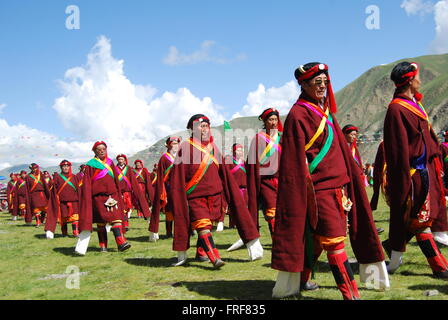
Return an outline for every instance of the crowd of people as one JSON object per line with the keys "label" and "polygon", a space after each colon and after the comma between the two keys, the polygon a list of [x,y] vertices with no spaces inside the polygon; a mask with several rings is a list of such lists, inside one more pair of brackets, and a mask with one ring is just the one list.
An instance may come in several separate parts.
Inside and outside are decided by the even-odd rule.
{"label": "crowd of people", "polygon": [[[296,68],[294,75],[301,88],[301,94],[290,110],[283,125],[278,110],[273,107],[268,108],[258,117],[263,126],[253,138],[247,151],[238,143],[232,144],[232,155],[224,155],[213,140],[210,119],[204,114],[192,115],[186,126],[191,134],[187,140],[172,135],[166,139],[166,150],[150,174],[141,160],[134,161],[134,166],[129,165],[127,155],[119,154],[115,162],[109,158],[106,141],[97,141],[92,148],[94,156],[74,174],[70,162],[64,159],[60,164],[60,171],[50,175],[33,162],[29,172],[12,173],[8,188],[8,205],[14,221],[22,216],[29,225],[34,219],[37,228],[42,225],[48,238],[53,238],[58,224],[63,235],[67,235],[69,223],[77,240],[75,251],[82,255],[86,254],[92,232],[96,230],[101,251],[108,251],[108,231],[112,231],[119,251],[126,251],[132,246],[125,237],[133,209],[142,218],[149,220],[149,242],[158,241],[161,211],[165,216],[166,232],[173,242],[173,250],[177,252],[176,266],[186,264],[191,235],[196,234],[195,259],[210,262],[217,270],[225,264],[215,244],[212,231],[223,231],[225,216],[229,217],[229,225],[237,230],[239,238],[227,251],[231,251],[246,245],[250,261],[263,258],[263,248],[260,242],[259,212],[263,213],[272,241],[271,267],[279,272],[271,296],[278,298],[296,295],[302,290],[316,290],[320,286],[310,278],[318,258],[325,251],[336,284],[345,300],[360,299],[358,287],[346,253],[347,238],[360,267],[360,280],[365,281],[372,267],[376,268],[378,288],[390,288],[389,274],[393,274],[399,267],[408,242],[415,236],[435,278],[448,280],[448,263],[436,245],[436,241],[448,245],[446,204],[448,161],[448,142],[439,143],[422,102],[420,68],[416,63],[401,62],[391,70],[391,78],[396,88],[384,121],[384,141],[380,143],[374,164],[363,165],[357,145],[358,127],[348,124],[341,128],[336,118],[337,111],[328,66],[314,61]],[[377,235],[385,230],[375,227],[372,211],[376,210],[381,193],[390,209],[389,237],[382,244]],[[366,190],[370,185],[374,194],[369,201]],[[391,260],[386,265],[384,251]]]}

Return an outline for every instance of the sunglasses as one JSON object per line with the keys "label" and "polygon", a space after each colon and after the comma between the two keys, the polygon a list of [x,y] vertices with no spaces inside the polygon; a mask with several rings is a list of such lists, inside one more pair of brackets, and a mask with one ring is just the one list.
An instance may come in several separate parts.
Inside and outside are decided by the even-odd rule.
{"label": "sunglasses", "polygon": [[317,79],[312,83],[319,86],[322,85],[323,82],[326,86],[330,83],[330,80],[326,79],[327,80]]}

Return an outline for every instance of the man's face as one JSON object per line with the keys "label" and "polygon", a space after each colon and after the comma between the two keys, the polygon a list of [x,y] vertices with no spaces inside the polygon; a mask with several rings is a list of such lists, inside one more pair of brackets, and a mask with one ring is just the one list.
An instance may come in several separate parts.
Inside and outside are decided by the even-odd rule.
{"label": "man's face", "polygon": [[100,160],[104,160],[106,158],[107,154],[107,147],[104,145],[100,145],[94,150],[95,154]]}
{"label": "man's face", "polygon": [[25,179],[27,175],[26,173],[21,173],[20,175],[22,179]]}
{"label": "man's face", "polygon": [[61,169],[62,169],[62,173],[67,174],[68,174],[70,170],[70,166],[65,164],[66,165],[63,165]]}
{"label": "man's face", "polygon": [[38,174],[39,173],[39,169],[40,168],[36,167],[32,169],[33,174]]}
{"label": "man's face", "polygon": [[210,137],[210,127],[208,123],[206,122],[201,122],[203,123],[194,124],[194,135],[196,138],[200,138],[201,141],[208,141]]}
{"label": "man's face", "polygon": [[176,141],[174,141],[170,143],[170,147],[169,148],[170,153],[175,154],[178,152],[179,147],[179,143]]}
{"label": "man's face", "polygon": [[308,81],[305,81],[301,83],[302,88],[307,94],[309,96],[315,100],[317,101],[321,101],[325,96],[325,95],[329,81],[326,75],[325,74],[321,74],[313,78]]}
{"label": "man's face", "polygon": [[270,130],[277,129],[278,123],[278,117],[275,115],[271,115],[265,122],[265,126],[267,130]]}
{"label": "man's face", "polygon": [[357,131],[351,131],[350,133],[346,134],[345,135],[346,141],[351,144],[352,143],[356,140],[357,136]]}
{"label": "man's face", "polygon": [[141,162],[137,162],[135,165],[137,169],[142,169],[143,167]]}
{"label": "man's face", "polygon": [[15,174],[11,176],[11,180],[13,181],[17,181],[17,174],[16,176]]}
{"label": "man's face", "polygon": [[240,147],[235,150],[235,155],[236,159],[240,160],[241,158],[242,160],[244,156],[244,152],[242,147]]}
{"label": "man's face", "polygon": [[126,161],[124,157],[120,157],[116,160],[118,161],[118,165],[120,166],[124,166],[126,165]]}

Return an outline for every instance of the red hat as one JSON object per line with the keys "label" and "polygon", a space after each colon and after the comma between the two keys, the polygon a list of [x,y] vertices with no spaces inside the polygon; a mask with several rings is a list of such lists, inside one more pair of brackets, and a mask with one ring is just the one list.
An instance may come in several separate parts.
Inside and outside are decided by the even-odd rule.
{"label": "red hat", "polygon": [[22,170],[21,169],[20,174],[26,174],[28,173],[24,170]]}
{"label": "red hat", "polygon": [[29,167],[30,171],[31,170],[38,168],[39,168],[39,165],[35,164],[37,163],[32,163]]}
{"label": "red hat", "polygon": [[260,120],[265,121],[270,117],[273,115],[276,115],[278,119],[278,129],[281,133],[283,130],[283,128],[279,113],[279,111],[275,108],[268,108],[267,110],[266,108],[258,118]]}
{"label": "red hat", "polygon": [[103,141],[99,141],[95,142],[95,143],[92,148],[92,151],[96,151],[95,150],[99,145],[103,144],[107,149],[107,144]]}
{"label": "red hat", "polygon": [[237,151],[235,150],[239,148],[243,148],[243,146],[241,144],[235,143],[234,145],[233,143],[232,150],[233,152]]}
{"label": "red hat", "polygon": [[168,147],[172,142],[176,142],[180,143],[182,139],[180,138],[182,137],[178,137],[172,136],[173,137],[168,137],[165,143],[165,146]]}
{"label": "red hat", "polygon": [[187,129],[193,129],[193,124],[196,122],[201,122],[199,123],[205,122],[209,124],[210,126],[210,121],[208,117],[202,114],[195,114],[197,115],[193,115],[189,120],[187,124]]}
{"label": "red hat", "polygon": [[[326,105],[329,107],[331,112],[335,114],[337,111],[337,107],[335,98],[330,79],[329,70],[328,66],[326,64],[320,63],[315,62],[310,64],[305,65],[301,65],[300,67],[296,69],[295,74],[296,79],[300,82],[311,79],[320,74],[325,73],[327,76],[329,82],[327,88],[327,95],[325,101]],[[305,70],[307,65],[312,65],[308,70]]]}
{"label": "red hat", "polygon": [[342,130],[342,131],[344,134],[348,134],[353,131],[359,132],[359,128],[353,125],[346,125]]}
{"label": "red hat", "polygon": [[126,164],[128,164],[128,160],[127,156],[123,154],[120,154],[116,156],[116,160],[118,161],[118,157],[119,158],[121,157],[125,159]]}
{"label": "red hat", "polygon": [[59,166],[61,167],[65,165],[72,166],[71,162],[70,162],[67,160],[63,160],[60,164]]}
{"label": "red hat", "polygon": [[143,167],[144,164],[142,160],[141,160],[138,159],[134,161],[134,165],[138,163],[141,163]]}

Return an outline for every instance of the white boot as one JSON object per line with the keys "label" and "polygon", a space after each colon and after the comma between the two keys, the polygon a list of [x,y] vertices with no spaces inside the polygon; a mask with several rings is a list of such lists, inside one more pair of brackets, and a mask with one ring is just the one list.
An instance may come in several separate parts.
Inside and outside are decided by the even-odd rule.
{"label": "white boot", "polygon": [[440,243],[446,246],[448,246],[448,236],[447,232],[433,232],[433,236],[435,241]]}
{"label": "white boot", "polygon": [[263,249],[261,244],[259,238],[255,238],[257,239],[252,240],[246,244],[246,246],[248,250],[250,260],[252,261],[260,259],[262,259],[263,255]]}
{"label": "white boot", "polygon": [[403,252],[396,251],[392,250],[391,254],[391,258],[388,266],[387,267],[387,271],[391,274],[392,274],[399,268],[402,263]]}
{"label": "white boot", "polygon": [[228,252],[236,250],[242,247],[243,245],[244,247],[244,241],[243,243],[242,239],[240,239],[238,240],[227,249]]}
{"label": "white boot", "polygon": [[301,272],[289,272],[279,271],[275,285],[272,292],[272,298],[282,298],[299,294],[300,290],[300,278]]}
{"label": "white boot", "polygon": [[49,239],[53,239],[54,237],[54,233],[51,231],[47,230],[46,233],[46,238]]}
{"label": "white boot", "polygon": [[368,264],[359,264],[360,282],[366,283],[366,287],[369,289],[382,290],[388,290],[390,287],[390,283],[387,268],[385,262],[381,260],[381,262],[372,263]]}
{"label": "white boot", "polygon": [[184,265],[187,261],[187,251],[178,251],[177,254],[178,262],[171,265],[175,267],[177,266],[181,266]]}
{"label": "white boot", "polygon": [[156,242],[159,238],[159,237],[158,233],[156,233],[150,232],[149,237],[149,242]]}
{"label": "white boot", "polygon": [[91,234],[91,232],[87,230],[83,230],[79,235],[77,244],[75,248],[75,252],[81,255],[85,255],[87,251],[90,240]]}
{"label": "white boot", "polygon": [[224,224],[221,220],[219,223],[218,221],[216,232],[222,232],[224,229]]}

